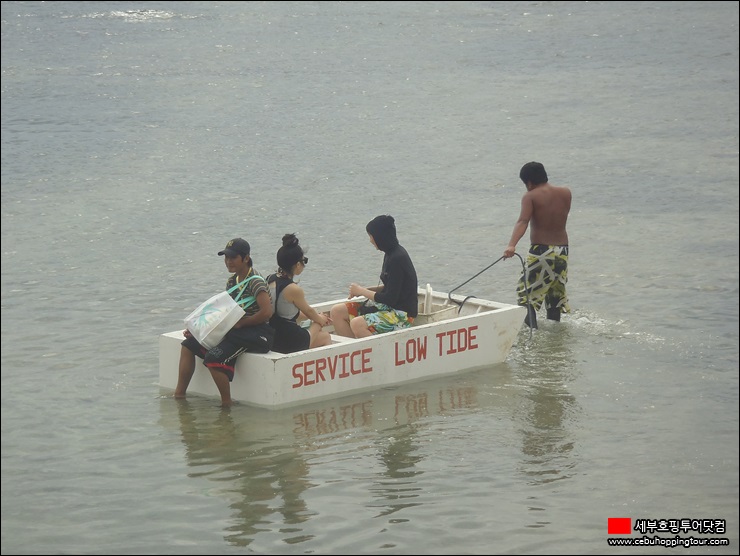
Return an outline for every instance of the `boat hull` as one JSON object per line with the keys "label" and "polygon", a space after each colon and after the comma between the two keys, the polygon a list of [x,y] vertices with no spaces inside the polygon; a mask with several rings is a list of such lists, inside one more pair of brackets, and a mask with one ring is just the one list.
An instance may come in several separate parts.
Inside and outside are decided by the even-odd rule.
{"label": "boat hull", "polygon": [[[419,315],[414,327],[361,339],[347,338],[332,334],[332,344],[290,354],[271,352],[264,354],[245,353],[238,357],[231,389],[232,400],[266,408],[287,407],[384,387],[477,369],[504,362],[523,323],[525,312],[523,307],[475,299],[467,299],[458,315],[458,305],[450,302],[446,293],[426,292],[419,289],[420,307],[433,310]],[[183,337],[181,330],[161,335],[159,343],[160,356],[159,383],[162,388],[176,388],[181,344]],[[196,358],[196,370],[188,388],[188,393],[218,398],[219,393],[208,370],[204,367],[200,358]],[[313,306],[319,311],[328,311],[331,306],[344,300],[335,300]],[[463,297],[452,296],[460,303]]]}

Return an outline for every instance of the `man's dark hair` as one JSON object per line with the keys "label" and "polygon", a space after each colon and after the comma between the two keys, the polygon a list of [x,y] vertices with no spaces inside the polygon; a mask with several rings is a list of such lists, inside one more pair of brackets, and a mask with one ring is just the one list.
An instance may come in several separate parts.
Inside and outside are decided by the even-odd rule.
{"label": "man's dark hair", "polygon": [[525,164],[520,171],[520,178],[525,185],[530,181],[533,185],[537,185],[548,182],[548,176],[542,163],[532,161]]}

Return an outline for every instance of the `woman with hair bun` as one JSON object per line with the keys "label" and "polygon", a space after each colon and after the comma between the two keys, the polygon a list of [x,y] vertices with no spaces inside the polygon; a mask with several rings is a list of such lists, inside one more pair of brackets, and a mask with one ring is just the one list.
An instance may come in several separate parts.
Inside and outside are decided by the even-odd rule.
{"label": "woman with hair bun", "polygon": [[[277,252],[278,272],[267,277],[274,311],[270,323],[276,332],[272,350],[281,353],[290,353],[306,349],[327,345],[331,343],[330,334],[321,328],[331,323],[329,318],[324,314],[318,312],[307,303],[303,289],[292,280],[304,271],[308,260],[295,234],[285,234],[282,239],[282,246]],[[298,324],[298,319],[303,320],[308,319],[312,321],[307,329]]]}

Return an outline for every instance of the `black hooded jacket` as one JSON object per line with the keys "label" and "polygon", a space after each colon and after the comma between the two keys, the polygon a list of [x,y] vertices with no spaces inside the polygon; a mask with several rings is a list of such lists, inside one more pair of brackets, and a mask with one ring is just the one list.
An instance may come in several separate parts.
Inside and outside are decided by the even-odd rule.
{"label": "black hooded jacket", "polygon": [[375,294],[375,301],[405,312],[411,317],[415,318],[418,314],[418,281],[416,271],[412,261],[406,249],[399,244],[396,234],[395,222],[392,216],[383,215],[375,218],[367,224],[366,231],[372,236],[376,246],[385,253],[380,278],[383,285],[383,289]]}

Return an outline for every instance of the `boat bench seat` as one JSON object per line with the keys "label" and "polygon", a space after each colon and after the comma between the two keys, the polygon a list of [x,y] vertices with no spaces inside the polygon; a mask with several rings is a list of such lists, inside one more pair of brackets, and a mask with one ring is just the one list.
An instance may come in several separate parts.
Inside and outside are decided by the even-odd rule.
{"label": "boat bench seat", "polygon": [[331,341],[332,344],[336,344],[348,342],[349,341],[350,341],[355,339],[335,334],[334,333],[330,333]]}
{"label": "boat bench seat", "polygon": [[457,316],[458,307],[454,305],[434,305],[431,312],[427,313],[423,313],[423,307],[421,307],[417,316],[413,324],[415,326],[448,320]]}

